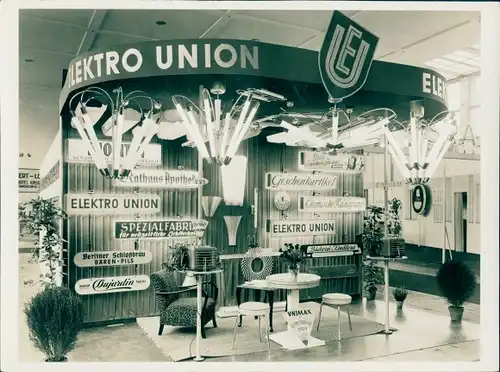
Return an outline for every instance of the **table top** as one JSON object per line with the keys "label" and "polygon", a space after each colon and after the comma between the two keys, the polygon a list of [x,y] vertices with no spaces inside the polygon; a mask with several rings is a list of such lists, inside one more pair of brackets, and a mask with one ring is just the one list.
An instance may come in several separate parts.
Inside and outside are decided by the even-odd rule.
{"label": "table top", "polygon": [[269,286],[279,289],[290,289],[290,290],[311,288],[319,286],[321,277],[315,274],[305,273],[299,273],[296,278],[290,273],[284,273],[280,274],[274,274],[267,277],[266,280]]}
{"label": "table top", "polygon": [[278,288],[272,287],[269,284],[266,280],[252,280],[254,281],[249,281],[244,283],[237,286],[239,288],[252,289],[256,290],[273,291],[277,289]]}
{"label": "table top", "polygon": [[177,272],[183,273],[190,274],[194,276],[201,275],[207,275],[212,274],[219,273],[223,271],[222,269],[214,269],[216,270],[204,271],[205,272],[186,270],[180,270]]}

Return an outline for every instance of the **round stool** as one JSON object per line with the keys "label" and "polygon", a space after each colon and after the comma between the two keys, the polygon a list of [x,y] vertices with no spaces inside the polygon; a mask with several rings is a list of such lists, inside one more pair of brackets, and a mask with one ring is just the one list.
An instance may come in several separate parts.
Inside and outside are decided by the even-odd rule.
{"label": "round stool", "polygon": [[319,329],[321,318],[322,309],[323,305],[337,306],[338,316],[338,333],[339,341],[341,338],[341,332],[340,311],[340,307],[342,306],[346,307],[349,323],[349,328],[352,333],[352,327],[349,309],[348,305],[352,302],[352,298],[350,295],[339,293],[330,293],[322,295],[322,302],[320,306],[319,316],[317,328],[317,332]]}
{"label": "round stool", "polygon": [[270,346],[269,333],[269,325],[267,319],[269,313],[270,307],[268,303],[254,302],[245,302],[240,305],[238,309],[238,315],[236,318],[235,326],[233,335],[233,339],[232,348],[234,349],[239,320],[241,316],[253,316],[258,318],[259,324],[259,332],[260,342],[262,342],[261,319],[263,318],[265,322],[265,327],[267,339],[268,349],[268,353],[271,354]]}

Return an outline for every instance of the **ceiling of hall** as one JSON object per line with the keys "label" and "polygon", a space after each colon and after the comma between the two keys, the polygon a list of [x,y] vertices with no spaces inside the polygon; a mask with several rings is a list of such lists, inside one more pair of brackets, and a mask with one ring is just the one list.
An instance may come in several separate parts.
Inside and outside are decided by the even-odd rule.
{"label": "ceiling of hall", "polygon": [[[183,38],[213,38],[254,39],[266,42],[315,50],[319,50],[331,16],[331,11],[257,10],[83,10],[48,10],[21,10],[19,19],[20,67],[21,135],[31,133],[34,124],[45,126],[43,133],[52,139],[58,124],[57,99],[61,83],[62,69],[66,68],[72,58],[91,49],[141,41]],[[363,26],[377,34],[380,38],[375,57],[380,60],[428,67],[433,60],[480,44],[480,14],[476,12],[384,11],[343,11]],[[448,70],[447,77],[454,77],[462,72],[452,72],[451,64],[461,64],[459,57],[445,66]],[[470,73],[470,69],[462,69],[463,73]],[[157,21],[166,23],[158,26]]]}

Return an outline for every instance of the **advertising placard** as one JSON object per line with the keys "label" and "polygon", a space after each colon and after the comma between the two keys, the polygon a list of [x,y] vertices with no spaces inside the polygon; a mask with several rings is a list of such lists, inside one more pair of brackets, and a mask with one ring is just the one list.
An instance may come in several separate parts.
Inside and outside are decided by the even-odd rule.
{"label": "advertising placard", "polygon": [[318,175],[298,173],[267,173],[265,179],[265,185],[266,189],[279,191],[283,190],[294,191],[304,191],[327,190],[332,190],[337,188],[337,176],[325,174]]}
{"label": "advertising placard", "polygon": [[304,344],[306,346],[308,346],[309,338],[310,338],[313,325],[315,318],[314,314],[310,308],[299,308],[301,309],[286,311],[284,314],[285,321],[288,323],[288,329],[292,331]]}
{"label": "advertising placard", "polygon": [[199,171],[187,170],[171,170],[149,169],[134,169],[127,178],[116,180],[114,180],[114,186],[119,187],[135,187],[173,189],[195,189],[208,183],[208,180],[199,176]]}
{"label": "advertising placard", "polygon": [[352,254],[361,253],[360,247],[356,244],[346,244],[343,243],[339,244],[318,244],[306,245],[307,249],[306,250],[307,255],[315,255],[319,254],[327,256],[328,254],[335,255],[335,253],[346,252]]}
{"label": "advertising placard", "polygon": [[78,280],[75,286],[75,291],[80,295],[86,295],[121,292],[135,291],[146,290],[150,284],[150,278],[146,275],[133,275],[131,276],[103,277],[99,278],[87,278]]}
{"label": "advertising placard", "polygon": [[320,196],[299,196],[299,212],[330,212],[335,213],[364,212],[366,209],[366,199],[361,197]]}
{"label": "advertising placard", "polygon": [[208,221],[200,219],[186,220],[173,219],[171,220],[139,221],[115,221],[115,238],[120,239],[146,239],[173,238],[202,237],[208,225]]}
{"label": "advertising placard", "polygon": [[335,225],[335,221],[323,220],[307,220],[309,221],[299,220],[292,221],[290,220],[267,220],[266,227],[266,232],[270,234],[272,237],[281,236],[313,236],[332,235],[336,233]]}
{"label": "advertising placard", "polygon": [[340,172],[349,172],[356,173],[361,172],[363,165],[363,156],[351,154],[342,154],[332,155],[316,151],[299,151],[299,159],[298,166],[300,170],[309,171]]}
{"label": "advertising placard", "polygon": [[149,263],[152,259],[152,252],[147,250],[131,250],[129,251],[104,251],[82,252],[77,253],[74,257],[74,262],[77,267],[92,267],[115,266],[136,265]]}
{"label": "advertising placard", "polygon": [[23,168],[19,168],[18,179],[18,189],[20,193],[35,193],[39,191],[40,181],[40,174],[39,169]]}
{"label": "advertising placard", "polygon": [[125,195],[105,194],[85,194],[66,194],[66,211],[68,215],[93,215],[97,214],[102,215],[137,214],[139,213],[150,214],[160,213],[161,209],[160,196],[152,194],[144,195],[139,195],[129,194]]}
{"label": "advertising placard", "polygon": [[[94,163],[90,154],[82,139],[68,139],[66,144],[65,161],[69,163],[79,163],[92,164]],[[136,166],[149,167],[162,165],[162,159],[161,144],[149,144],[143,147],[143,152]],[[113,150],[113,145],[112,141],[100,140],[99,143],[103,151],[106,160],[108,164],[112,164]],[[127,153],[132,142],[123,142],[120,156],[123,158]]]}

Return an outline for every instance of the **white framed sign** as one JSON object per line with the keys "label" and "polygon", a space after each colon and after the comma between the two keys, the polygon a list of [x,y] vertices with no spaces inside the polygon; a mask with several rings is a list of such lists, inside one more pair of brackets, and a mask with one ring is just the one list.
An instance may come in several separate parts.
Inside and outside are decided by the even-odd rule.
{"label": "white framed sign", "polygon": [[208,180],[200,176],[198,171],[188,170],[172,170],[150,169],[134,169],[127,178],[113,181],[115,187],[140,187],[151,188],[174,189],[195,189],[201,186],[208,184]]}
{"label": "white framed sign", "polygon": [[40,173],[39,169],[25,168],[19,168],[18,179],[18,189],[20,193],[35,193],[39,191],[40,183]]}
{"label": "white framed sign", "polygon": [[340,244],[316,244],[306,245],[307,248],[306,253],[311,255],[324,254],[326,255],[331,253],[346,252],[350,252],[353,254],[357,253],[361,253],[360,247],[356,244],[346,244],[342,243]]}
{"label": "white framed sign", "polygon": [[315,319],[315,315],[310,308],[299,308],[301,309],[287,311],[283,314],[284,318],[287,323],[290,330],[306,345],[307,345],[310,337],[313,325]]}
{"label": "white framed sign", "polygon": [[80,194],[66,194],[66,211],[68,215],[93,215],[97,214],[104,215],[135,214],[139,213],[152,214],[161,212],[161,204],[159,195],[151,194],[134,195],[134,194],[119,195],[111,194]]}
{"label": "white framed sign", "polygon": [[298,166],[300,170],[312,171],[316,170],[328,172],[347,172],[360,173],[363,166],[363,156],[351,154],[341,154],[333,155],[316,151],[300,151],[299,153]]}
{"label": "white framed sign", "polygon": [[347,213],[352,212],[364,212],[366,209],[366,199],[361,197],[351,197],[329,196],[299,196],[299,212],[329,212],[338,213],[343,212]]}
{"label": "white framed sign", "polygon": [[287,192],[281,191],[277,193],[276,194],[274,200],[275,207],[279,210],[282,211],[288,210],[291,204],[291,198],[290,196]]}
{"label": "white framed sign", "polygon": [[202,237],[208,225],[208,221],[200,219],[193,219],[187,220],[173,219],[171,220],[139,221],[116,221],[114,236],[118,239],[152,239],[173,238]]}
{"label": "white framed sign", "polygon": [[130,276],[105,277],[97,278],[87,278],[78,280],[75,286],[75,291],[80,295],[86,295],[122,292],[146,290],[150,285],[150,278],[146,275],[134,275]]}
{"label": "white framed sign", "polygon": [[335,221],[323,220],[267,220],[266,227],[266,232],[272,236],[270,237],[283,236],[311,236],[332,235],[336,233]]}
{"label": "white framed sign", "polygon": [[292,173],[266,173],[265,184],[266,189],[279,191],[283,190],[296,191],[332,190],[337,188],[337,175],[321,174],[312,175],[314,174]]}
{"label": "white framed sign", "polygon": [[73,260],[76,266],[81,267],[92,267],[115,266],[135,265],[148,263],[152,261],[152,252],[147,250],[132,250],[128,251],[104,251],[80,252],[75,255]]}
{"label": "white framed sign", "polygon": [[[77,163],[94,164],[93,160],[86,147],[82,139],[68,139],[66,143],[65,157],[65,161],[69,163]],[[160,144],[149,144],[143,148],[143,152],[137,164],[139,166],[157,166],[162,165],[162,153]],[[113,149],[113,145],[112,141],[100,140],[99,143],[102,149],[108,164],[112,164]],[[121,157],[127,154],[129,148],[131,143],[126,141],[122,143]]]}

